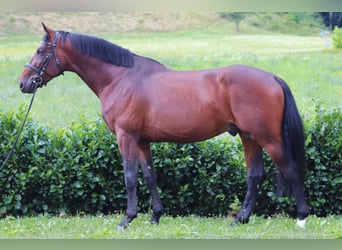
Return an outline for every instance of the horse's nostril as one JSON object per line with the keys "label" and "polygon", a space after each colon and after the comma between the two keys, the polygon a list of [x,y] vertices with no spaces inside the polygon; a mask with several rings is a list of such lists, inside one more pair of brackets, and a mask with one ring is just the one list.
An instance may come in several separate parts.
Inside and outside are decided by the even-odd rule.
{"label": "horse's nostril", "polygon": [[23,89],[24,85],[21,81],[20,85],[20,89]]}

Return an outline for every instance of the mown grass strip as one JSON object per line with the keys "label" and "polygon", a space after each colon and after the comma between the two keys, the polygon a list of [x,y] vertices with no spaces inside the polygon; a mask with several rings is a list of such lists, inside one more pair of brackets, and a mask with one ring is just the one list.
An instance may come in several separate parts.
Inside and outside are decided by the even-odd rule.
{"label": "mown grass strip", "polygon": [[196,216],[180,217],[173,218],[168,216],[162,217],[161,221],[159,226],[152,226],[149,222],[150,214],[139,214],[138,218],[125,230],[119,232],[115,229],[123,215],[99,216],[51,217],[47,216],[27,218],[20,218],[8,217],[0,221],[0,238],[3,239],[342,239],[341,216],[329,216],[325,218],[319,218],[314,216],[310,216],[304,229],[297,227],[294,219],[283,216],[269,219],[265,219],[261,217],[252,216],[250,223],[245,225],[231,226],[232,218],[212,217],[214,218],[204,218]]}

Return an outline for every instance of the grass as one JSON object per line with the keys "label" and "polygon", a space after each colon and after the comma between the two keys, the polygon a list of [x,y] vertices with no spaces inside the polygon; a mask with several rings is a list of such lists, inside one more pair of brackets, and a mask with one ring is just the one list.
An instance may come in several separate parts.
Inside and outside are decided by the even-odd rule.
{"label": "grass", "polygon": [[341,226],[342,220],[342,216],[331,216],[324,218],[320,218],[313,216],[309,217],[305,229],[300,228],[295,225],[295,220],[284,216],[280,216],[276,218],[266,219],[260,217],[252,216],[249,224],[234,226],[229,226],[233,218],[212,217],[214,218],[203,218],[195,216],[181,217],[174,218],[167,216],[161,218],[160,226],[151,226],[149,222],[150,214],[139,214],[138,218],[125,230],[121,231],[116,230],[117,225],[122,217],[121,215],[99,216],[51,217],[47,216],[17,219],[13,217],[8,217],[0,221],[0,239],[342,239],[342,230]]}
{"label": "grass", "polygon": [[[279,75],[289,83],[301,110],[315,102],[319,102],[328,107],[342,106],[341,59],[342,51],[337,51],[325,49],[323,38],[316,36],[304,36],[269,34],[260,35],[256,34],[230,34],[220,30],[207,29],[209,30],[197,30],[151,33],[135,33],[111,35],[103,35],[106,39],[129,49],[135,53],[153,58],[176,70],[202,69],[225,66],[232,64],[244,64],[261,68]],[[50,82],[44,89],[40,89],[32,109],[31,117],[41,124],[60,127],[69,125],[79,119],[80,115],[85,115],[86,118],[93,119],[100,114],[100,105],[98,99],[74,73],[67,73]],[[0,49],[0,84],[1,92],[0,109],[6,110],[10,109],[17,110],[22,103],[29,103],[30,96],[21,94],[18,87],[18,78],[22,71],[23,67],[39,44],[40,36],[12,36],[1,39]]]}
{"label": "grass", "polygon": [[[39,34],[39,27],[42,20],[45,24],[55,26],[56,29],[65,29],[85,33],[96,33],[106,34],[136,32],[160,32],[193,29],[220,30],[231,33],[235,33],[235,23],[220,17],[219,13],[211,12],[142,12],[136,11],[134,12],[105,12],[101,13],[95,12],[28,12],[0,13],[0,36],[20,34]],[[310,35],[315,34],[321,30],[324,26],[321,19],[313,13],[260,13],[248,13],[247,17],[240,23],[240,33],[271,33],[275,31],[281,33],[288,33],[300,35]]]}

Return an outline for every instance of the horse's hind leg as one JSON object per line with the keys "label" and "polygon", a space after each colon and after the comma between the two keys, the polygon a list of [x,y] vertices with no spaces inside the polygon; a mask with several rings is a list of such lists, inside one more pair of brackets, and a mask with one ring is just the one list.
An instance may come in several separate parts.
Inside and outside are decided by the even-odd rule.
{"label": "horse's hind leg", "polygon": [[248,223],[251,213],[254,207],[259,188],[264,178],[265,173],[264,172],[262,150],[262,148],[254,141],[241,136],[241,138],[244,148],[245,159],[247,164],[247,192],[244,199],[242,206],[236,218],[234,223]]}
{"label": "horse's hind leg", "polygon": [[163,212],[163,208],[157,189],[157,176],[153,167],[152,158],[150,147],[150,143],[139,144],[139,159],[140,163],[143,173],[144,178],[149,189],[151,194],[153,206],[153,214],[151,219],[151,223],[154,224],[158,224],[161,216]]}
{"label": "horse's hind leg", "polygon": [[309,214],[309,209],[305,199],[304,188],[304,173],[303,166],[299,166],[299,164],[294,160],[292,156],[285,154],[282,145],[279,143],[271,143],[273,144],[268,144],[264,147],[266,151],[272,159],[278,166],[282,172],[284,176],[288,182],[296,201],[298,218],[297,224],[301,227],[304,227],[306,218]]}
{"label": "horse's hind leg", "polygon": [[298,219],[297,222],[298,226],[303,227],[305,226],[306,219],[309,214],[309,209],[305,199],[304,186],[304,179],[298,174],[298,170],[300,171],[296,162],[292,159],[285,165],[283,172],[283,173],[289,184],[296,201]]}

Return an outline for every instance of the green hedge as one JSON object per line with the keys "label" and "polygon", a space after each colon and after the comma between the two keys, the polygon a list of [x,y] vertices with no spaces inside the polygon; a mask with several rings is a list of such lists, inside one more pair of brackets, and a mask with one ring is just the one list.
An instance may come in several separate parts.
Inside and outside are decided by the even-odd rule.
{"label": "green hedge", "polygon": [[[101,118],[94,122],[83,120],[67,128],[57,129],[43,127],[31,120],[27,124],[13,156],[7,165],[0,172],[0,215],[26,216],[41,214],[57,214],[63,210],[68,214],[87,213],[91,214],[102,213],[107,214],[125,211],[126,197],[121,161],[115,137],[109,133]],[[181,144],[161,143],[153,145],[154,162],[158,177],[158,184],[166,213],[170,215],[179,215],[196,214],[205,216],[216,215],[225,215],[239,207],[246,190],[246,171],[241,143],[238,138],[225,136],[194,144]],[[305,115],[304,120],[307,137],[306,143],[307,163],[306,194],[312,213],[322,217],[328,214],[341,214],[342,208],[342,161],[341,157],[342,133],[342,119],[341,110],[324,111],[317,106],[315,111]],[[258,214],[269,215],[285,212],[291,214],[296,214],[293,197],[280,197],[276,196],[278,170],[266,155],[266,169],[267,177],[262,186],[254,212]],[[20,126],[26,107],[22,107],[19,113],[11,112],[0,112],[0,163],[4,160],[12,144]],[[140,212],[148,212],[151,204],[148,192],[140,173],[138,192]]]}
{"label": "green hedge", "polygon": [[334,48],[338,49],[342,49],[342,28],[339,28],[336,26],[333,31],[332,35],[331,36]]}

